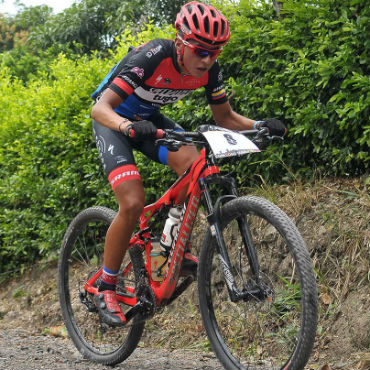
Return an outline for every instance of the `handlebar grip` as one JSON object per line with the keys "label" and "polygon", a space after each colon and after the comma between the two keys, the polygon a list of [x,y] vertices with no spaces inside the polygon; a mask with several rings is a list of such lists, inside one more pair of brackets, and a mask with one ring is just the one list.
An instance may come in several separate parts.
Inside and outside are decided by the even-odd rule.
{"label": "handlebar grip", "polygon": [[[165,133],[164,134],[164,130],[160,129],[157,129],[157,131],[155,137],[155,138],[159,139],[163,138]],[[135,131],[133,129],[129,129],[128,134],[128,135],[131,139],[135,138]]]}
{"label": "handlebar grip", "polygon": [[133,129],[129,129],[128,132],[128,134],[129,138],[133,139],[135,136],[135,131]]}
{"label": "handlebar grip", "polygon": [[165,133],[163,129],[157,129],[156,138],[156,139],[160,139],[164,137],[165,135]]}

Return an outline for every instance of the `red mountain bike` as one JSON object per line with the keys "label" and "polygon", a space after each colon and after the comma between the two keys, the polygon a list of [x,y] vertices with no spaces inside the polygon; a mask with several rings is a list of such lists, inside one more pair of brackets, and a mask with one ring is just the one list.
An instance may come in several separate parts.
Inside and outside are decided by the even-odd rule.
{"label": "red mountain bike", "polygon": [[[93,299],[101,275],[102,257],[106,232],[115,215],[113,210],[103,207],[88,208],[77,215],[68,227],[63,242],[58,266],[59,296],[64,321],[71,339],[85,358],[108,365],[114,365],[124,360],[134,351],[143,333],[145,321],[153,316],[160,307],[170,304],[197,278],[200,311],[207,335],[214,351],[226,369],[303,369],[309,358],[313,346],[317,323],[317,288],[311,260],[304,242],[297,228],[284,212],[267,200],[256,196],[239,197],[235,178],[221,173],[216,163],[217,158],[225,159],[259,151],[258,146],[273,139],[264,129],[241,132],[231,131],[214,126],[201,126],[197,132],[177,132],[166,130],[165,135],[158,143],[176,151],[181,145],[196,145],[201,148],[199,159],[169,189],[157,202],[146,206],[140,218],[138,231],[132,236],[129,249],[120,271],[117,295],[129,324],[123,327],[110,327],[100,321]],[[151,254],[152,245],[157,241],[170,208],[176,205],[180,192],[184,187],[188,187],[177,233],[171,248],[166,255],[166,264],[152,272]],[[197,276],[179,277],[183,257],[189,247],[189,240],[202,197],[209,222],[200,251]],[[162,281],[153,278],[163,272]],[[254,135],[250,141],[245,135]]]}

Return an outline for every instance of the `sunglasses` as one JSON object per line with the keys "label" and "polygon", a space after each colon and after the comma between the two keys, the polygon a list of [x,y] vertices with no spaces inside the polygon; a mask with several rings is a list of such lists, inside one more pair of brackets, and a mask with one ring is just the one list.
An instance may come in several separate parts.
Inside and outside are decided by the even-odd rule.
{"label": "sunglasses", "polygon": [[201,58],[205,58],[209,56],[211,59],[215,59],[219,56],[222,51],[222,48],[220,48],[212,50],[193,45],[187,41],[181,39],[184,45],[188,46],[191,52],[197,56]]}

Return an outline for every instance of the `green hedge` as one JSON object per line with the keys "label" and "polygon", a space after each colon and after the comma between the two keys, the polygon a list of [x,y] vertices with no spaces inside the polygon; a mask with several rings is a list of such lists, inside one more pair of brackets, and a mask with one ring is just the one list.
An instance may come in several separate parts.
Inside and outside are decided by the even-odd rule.
{"label": "green hedge", "polygon": [[[315,1],[283,1],[282,18],[277,18],[270,4],[253,9],[248,6],[248,2],[240,2],[245,5],[239,9],[239,15],[233,16],[231,40],[222,57],[225,74],[230,77],[229,86],[236,92],[232,103],[238,110],[254,118],[276,117],[282,119],[287,125],[289,129],[288,139],[284,148],[284,161],[295,173],[299,172],[305,175],[314,170],[326,175],[358,175],[369,169],[370,159],[370,37],[370,6],[366,0],[317,0]],[[278,169],[274,173],[278,174],[280,170],[274,165],[265,167],[271,175],[271,170]]]}
{"label": "green hedge", "polygon": [[[15,270],[40,258],[51,254],[59,249],[62,237],[69,221],[83,208],[96,204],[116,207],[111,190],[101,165],[92,135],[91,121],[90,117],[91,103],[90,95],[115,62],[125,55],[129,45],[137,45],[157,36],[168,37],[173,29],[158,30],[149,25],[147,30],[136,39],[126,32],[117,51],[108,59],[82,57],[77,61],[72,61],[61,54],[50,67],[50,74],[31,79],[26,87],[22,81],[12,76],[9,68],[2,68],[0,74],[0,104],[2,108],[0,146],[0,272]],[[162,174],[162,170],[139,155],[137,160],[148,185],[147,196],[153,198],[158,186],[163,188],[168,181]]]}
{"label": "green hedge", "polygon": [[[240,181],[243,185],[257,173],[272,181],[278,181],[291,173],[309,176],[313,170],[332,175],[356,175],[369,170],[370,125],[369,66],[369,7],[365,1],[345,0],[327,0],[312,2],[284,2],[285,13],[278,19],[271,6],[262,4],[252,7],[250,2],[242,2],[238,10],[230,8],[225,9],[232,21],[232,39],[220,58],[232,105],[236,110],[252,118],[278,117],[287,123],[289,131],[284,147],[275,146],[263,154],[253,157],[254,161],[243,160],[240,164]],[[115,201],[101,166],[92,136],[90,117],[91,102],[90,95],[115,62],[121,59],[129,45],[136,45],[156,37],[173,38],[173,27],[156,28],[149,24],[147,29],[134,38],[128,31],[124,34],[117,50],[112,51],[109,58],[102,60],[96,56],[71,59],[62,54],[50,65],[50,72],[41,72],[26,83],[12,76],[12,69],[2,66],[0,73],[1,136],[0,143],[0,273],[17,269],[38,259],[58,251],[64,231],[69,221],[83,208],[97,204],[115,207]],[[196,91],[189,97],[163,111],[189,129],[203,123],[213,122],[202,91]],[[151,201],[175,179],[166,169],[137,154],[137,160],[146,188],[147,199]]]}

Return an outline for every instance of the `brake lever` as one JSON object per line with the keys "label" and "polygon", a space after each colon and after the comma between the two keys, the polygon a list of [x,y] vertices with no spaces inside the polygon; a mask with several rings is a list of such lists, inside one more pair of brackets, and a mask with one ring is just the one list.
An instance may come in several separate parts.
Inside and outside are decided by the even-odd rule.
{"label": "brake lever", "polygon": [[260,149],[264,149],[268,146],[268,142],[274,141],[278,141],[283,142],[284,138],[280,136],[273,135],[269,135],[269,130],[266,128],[262,128],[257,134],[253,140],[252,140],[254,144],[256,144]]}
{"label": "brake lever", "polygon": [[278,141],[282,142],[284,141],[284,137],[280,136],[273,135],[271,136],[267,136],[267,139],[271,141]]}
{"label": "brake lever", "polygon": [[267,127],[262,127],[264,128],[260,129],[255,137],[255,140],[258,140],[264,137],[268,137],[269,131]]}
{"label": "brake lever", "polygon": [[158,146],[165,146],[169,151],[174,152],[178,151],[179,149],[182,145],[182,143],[178,141],[170,139],[159,139],[155,141],[155,145]]}

